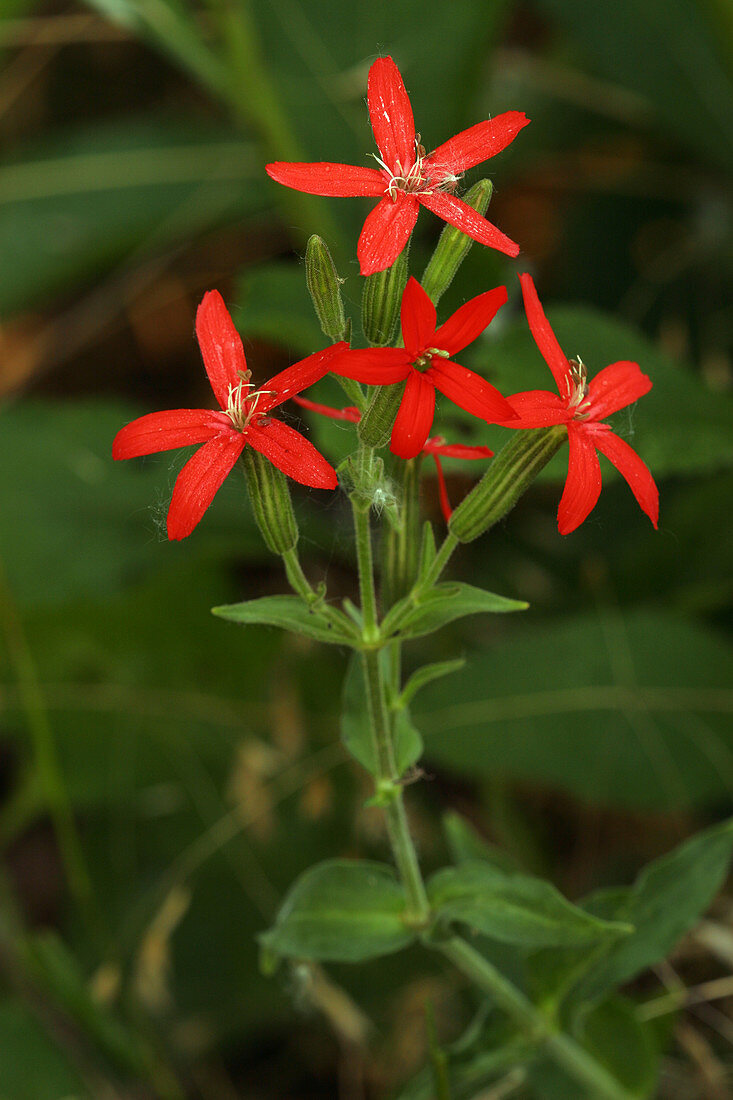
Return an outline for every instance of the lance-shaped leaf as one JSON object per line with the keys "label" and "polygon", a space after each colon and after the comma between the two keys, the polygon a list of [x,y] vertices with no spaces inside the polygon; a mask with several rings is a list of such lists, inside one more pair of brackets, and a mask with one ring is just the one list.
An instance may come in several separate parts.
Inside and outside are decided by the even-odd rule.
{"label": "lance-shaped leaf", "polygon": [[271,929],[260,937],[265,948],[276,955],[339,962],[359,962],[398,951],[414,940],[414,933],[405,926],[402,919],[405,901],[402,889],[393,871],[386,865],[364,861],[330,860],[311,868],[298,878],[288,894]]}
{"label": "lance-shaped leaf", "polygon": [[393,607],[384,620],[383,631],[385,637],[396,633],[405,638],[419,637],[433,632],[450,622],[469,615],[480,613],[502,613],[524,610],[529,606],[526,602],[509,599],[464,583],[455,582],[440,584],[416,598],[408,596]]}
{"label": "lance-shaped leaf", "polygon": [[222,618],[245,625],[269,625],[283,628],[326,643],[352,646],[359,643],[359,637],[353,625],[342,613],[332,608],[326,610],[307,605],[299,596],[283,595],[266,597],[229,605],[224,605],[212,608],[212,613]]}
{"label": "lance-shaped leaf", "polygon": [[551,883],[533,877],[505,872],[485,862],[469,861],[457,867],[442,869],[428,883],[428,892],[432,905],[440,918],[464,924],[494,939],[529,949],[544,947],[562,947],[586,944],[627,935],[633,930],[629,924],[616,921],[606,921],[582,910],[565,899]]}

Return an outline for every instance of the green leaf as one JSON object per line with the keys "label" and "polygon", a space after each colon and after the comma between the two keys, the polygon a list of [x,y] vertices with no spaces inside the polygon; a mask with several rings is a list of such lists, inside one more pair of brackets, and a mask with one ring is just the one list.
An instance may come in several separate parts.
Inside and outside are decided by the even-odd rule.
{"label": "green leaf", "polygon": [[429,683],[459,670],[465,666],[465,659],[459,658],[426,665],[412,673],[400,694],[399,706],[406,706],[411,702],[419,690]]}
{"label": "green leaf", "polygon": [[624,616],[580,616],[550,625],[532,624],[532,631],[488,652],[475,654],[467,668],[447,681],[429,685],[416,700],[415,717],[432,760],[469,777],[500,775],[564,790],[587,802],[649,809],[705,803],[728,797],[733,789],[733,740],[729,719],[733,698],[729,685],[731,658],[729,645],[714,633],[667,614],[638,612]]}
{"label": "green leaf", "polygon": [[[355,654],[350,663],[344,682],[341,723],[341,740],[347,750],[370,774],[375,775],[378,769],[373,742],[362,659],[359,654]],[[393,726],[392,730],[396,768],[401,777],[422,756],[423,744],[419,731],[412,724],[409,712],[405,707],[391,712]],[[380,656],[386,674],[389,655],[384,651]]]}
{"label": "green leaf", "polygon": [[469,615],[481,613],[502,613],[524,610],[529,606],[526,602],[509,599],[463,583],[453,582],[440,584],[420,596],[418,602],[408,596],[393,607],[384,619],[382,629],[385,637],[396,634],[404,638],[413,638],[432,633],[450,622]]}
{"label": "green leaf", "polygon": [[58,1045],[41,1027],[34,1017],[25,1007],[15,1000],[5,999],[0,1004],[0,1077],[3,1100],[37,1100],[41,1097],[82,1097],[85,1093],[83,1080],[68,1060],[62,1045]]}
{"label": "green leaf", "polygon": [[[733,461],[733,436],[729,430],[733,417],[733,401],[728,393],[714,390],[685,364],[673,358],[631,326],[599,311],[585,307],[560,306],[547,309],[548,318],[561,345],[570,355],[579,355],[587,366],[590,379],[608,364],[621,360],[636,361],[653,382],[653,389],[634,405],[618,413],[610,420],[615,432],[631,444],[657,477],[673,474],[691,474],[730,466]],[[509,392],[531,389],[554,390],[554,384],[526,325],[523,321],[508,329],[491,348],[489,362],[492,383]],[[564,466],[556,460],[548,469],[547,477],[557,477]],[[604,466],[604,478],[618,476],[612,466],[601,459]]]}
{"label": "green leaf", "polygon": [[274,927],[260,937],[265,946],[279,955],[338,962],[359,962],[399,951],[414,940],[414,935],[402,922],[405,901],[402,889],[393,871],[386,865],[364,861],[330,860],[309,869],[293,885],[278,913]]}
{"label": "green leaf", "polygon": [[434,875],[428,885],[429,897],[439,917],[445,920],[461,922],[494,939],[526,948],[549,947],[563,947],[590,943],[627,934],[632,930],[627,923],[603,921],[571,904],[549,882],[528,876],[506,872],[485,862],[469,861],[455,868],[446,868]]}
{"label": "green leaf", "polygon": [[331,609],[331,613],[337,620],[314,607],[309,607],[301,597],[293,595],[264,597],[240,603],[211,608],[213,614],[224,619],[245,625],[259,624],[279,627],[327,643],[350,646],[358,643],[358,634],[348,619],[341,613]]}
{"label": "green leaf", "polygon": [[606,957],[583,979],[574,995],[575,999],[585,1001],[597,997],[629,981],[638,974],[665,958],[679,940],[699,919],[714,898],[727,874],[733,849],[733,818],[689,839],[670,853],[656,860],[643,869],[629,892],[603,892],[586,900],[583,907],[590,912],[599,912],[618,920],[627,920],[634,925],[634,933],[624,941],[614,944]]}
{"label": "green leaf", "polygon": [[484,861],[504,871],[513,871],[517,869],[517,863],[511,856],[485,841],[468,821],[455,811],[450,811],[443,815],[443,825],[453,861],[458,864],[474,861]]}
{"label": "green leaf", "polygon": [[[638,1021],[635,1004],[626,998],[613,996],[584,1015],[577,1036],[579,1042],[628,1092],[629,1096],[641,1100],[652,1095],[658,1082],[659,1053],[651,1024]],[[540,1100],[587,1100],[587,1091],[547,1058],[542,1058],[530,1068],[530,1079],[534,1095]]]}

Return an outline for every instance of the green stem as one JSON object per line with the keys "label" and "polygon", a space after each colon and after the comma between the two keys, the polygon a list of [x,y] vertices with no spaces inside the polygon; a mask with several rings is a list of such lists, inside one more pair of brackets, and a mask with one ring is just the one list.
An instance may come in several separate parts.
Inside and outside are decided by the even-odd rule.
{"label": "green stem", "polygon": [[295,593],[301,596],[307,604],[311,604],[317,599],[318,595],[304,574],[296,548],[294,548],[281,554],[283,561],[288,581]]}
{"label": "green stem", "polygon": [[571,1076],[590,1090],[590,1095],[608,1100],[631,1100],[630,1095],[614,1077],[583,1048],[569,1036],[558,1031],[535,1007],[529,999],[500,973],[493,965],[471,946],[457,936],[447,940],[430,944],[438,949],[463,973],[492,997],[496,1004],[504,1010],[522,1030],[542,1044],[550,1057]]}
{"label": "green stem", "polygon": [[11,664],[17,679],[18,688],[31,742],[37,778],[56,838],[66,874],[70,893],[94,939],[99,941],[100,934],[99,914],[96,907],[91,879],[85,861],[71,805],[56,751],[56,746],[32,654],[20,621],[17,615],[3,574],[0,569],[0,617],[4,631]]}
{"label": "green stem", "polygon": [[419,587],[422,590],[431,588],[437,581],[442,573],[454,551],[460,542],[455,536],[448,532],[428,572],[421,582]]}
{"label": "green stem", "polygon": [[[405,919],[416,927],[424,927],[428,922],[430,910],[422,877],[405,810],[403,792],[396,766],[380,651],[386,646],[378,646],[379,628],[373,564],[369,509],[356,495],[352,500],[365,648],[362,653],[368,708],[377,765],[376,779],[377,795],[384,806],[391,846],[407,899]],[[361,447],[358,461],[362,470],[372,459],[371,448]]]}

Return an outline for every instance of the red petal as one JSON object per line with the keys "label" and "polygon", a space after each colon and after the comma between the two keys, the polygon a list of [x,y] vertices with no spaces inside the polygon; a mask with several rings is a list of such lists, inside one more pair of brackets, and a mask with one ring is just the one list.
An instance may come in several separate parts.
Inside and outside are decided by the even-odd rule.
{"label": "red petal", "polygon": [[300,396],[294,396],[293,401],[300,406],[306,409],[336,420],[345,420],[355,423],[359,422],[361,415],[358,407],[347,407],[340,409],[335,408],[321,404]]}
{"label": "red petal", "polygon": [[392,432],[390,450],[398,456],[406,460],[416,457],[423,448],[433,423],[435,407],[435,389],[424,374],[412,370],[408,377],[404,393]]}
{"label": "red petal", "polygon": [[437,192],[422,193],[417,196],[419,203],[478,242],[513,257],[519,254],[519,246],[462,200],[446,192]]}
{"label": "red petal", "polygon": [[263,388],[263,395],[258,406],[261,413],[267,412],[318,381],[331,370],[334,360],[349,349],[348,342],[341,341],[311,355],[287,368],[271,378]]}
{"label": "red petal", "polygon": [[434,358],[431,367],[424,374],[442,393],[457,405],[472,414],[491,423],[510,421],[517,416],[507,401],[494,386],[473,372],[454,362]]}
{"label": "red petal", "polygon": [[591,416],[593,420],[600,420],[631,404],[652,389],[651,379],[640,370],[638,364],[627,361],[620,361],[611,364],[599,372],[589,383],[588,393],[591,403]]}
{"label": "red petal", "polygon": [[457,175],[495,155],[511,143],[522,128],[530,121],[523,112],[509,111],[465,130],[436,148],[425,160],[425,167],[442,179],[446,175]]}
{"label": "red petal", "polygon": [[206,293],[196,313],[196,331],[206,371],[214,393],[222,409],[226,409],[230,387],[238,385],[241,381],[240,372],[245,373],[247,366],[242,342],[219,292],[215,290]]}
{"label": "red petal", "polygon": [[336,472],[315,447],[297,431],[276,418],[251,424],[246,430],[246,441],[288,476],[301,483],[315,488],[335,489],[339,483]]}
{"label": "red petal", "polygon": [[548,322],[538,297],[534,283],[529,274],[521,274],[520,278],[526,313],[530,329],[540,352],[551,370],[560,394],[564,396],[572,387],[569,381],[570,370],[567,357],[563,352]]}
{"label": "red petal", "polygon": [[471,299],[458,309],[435,333],[434,346],[447,351],[452,356],[470,344],[480,335],[493,319],[497,311],[507,300],[507,287],[499,287]]}
{"label": "red petal", "polygon": [[518,415],[518,419],[507,422],[506,426],[516,429],[530,429],[571,422],[573,416],[567,409],[566,404],[559,395],[548,391],[526,391],[521,393],[510,395],[507,400]]}
{"label": "red petal", "polygon": [[230,421],[224,414],[205,410],[180,409],[148,414],[123,427],[117,434],[113,442],[112,459],[129,459],[193,444],[204,443],[228,428],[232,427]]}
{"label": "red petal", "polygon": [[370,120],[377,146],[385,163],[397,174],[403,174],[415,163],[415,128],[411,104],[400,73],[392,58],[388,56],[377,59],[370,68],[368,80],[368,103]]}
{"label": "red petal", "polygon": [[192,532],[211,503],[216,493],[242,452],[246,441],[241,433],[232,430],[209,441],[196,452],[183,467],[177,478],[168,514],[167,527],[169,540],[179,540],[185,538]]}
{"label": "red petal", "polygon": [[448,495],[444,476],[440,459],[437,453],[433,455],[436,467],[439,490],[439,496],[441,508],[446,524],[449,522],[452,514],[452,509]]}
{"label": "red petal", "polygon": [[379,272],[391,266],[404,249],[415,225],[419,210],[419,203],[415,197],[398,193],[394,201],[387,197],[377,204],[366,218],[358,243],[357,253],[360,263],[361,274],[365,276]]}
{"label": "red petal", "polygon": [[492,457],[494,452],[486,446],[453,444],[445,444],[440,437],[436,437],[432,439],[428,439],[423,449],[425,453],[450,458],[469,460],[477,460]]}
{"label": "red petal", "polygon": [[658,527],[659,499],[658,490],[650,471],[638,454],[623,440],[611,431],[597,430],[591,434],[596,448],[609,459],[627,481],[641,509],[650,519],[654,527]]}
{"label": "red petal", "polygon": [[274,181],[294,189],[311,194],[334,197],[379,196],[385,192],[386,184],[384,176],[376,169],[329,162],[273,162],[266,166],[267,173]]}
{"label": "red petal", "polygon": [[569,424],[568,429],[569,451],[567,478],[558,511],[558,527],[562,535],[568,534],[577,528],[587,517],[597,502],[601,489],[601,470],[591,433]]}
{"label": "red petal", "polygon": [[418,281],[414,277],[410,277],[404,291],[401,304],[401,325],[404,344],[411,357],[417,358],[426,347],[432,346],[436,330],[437,314],[433,303]]}
{"label": "red petal", "polygon": [[411,370],[409,353],[405,349],[391,348],[367,348],[365,349],[352,349],[339,356],[331,368],[334,374],[368,384],[390,384],[402,381],[407,377]]}

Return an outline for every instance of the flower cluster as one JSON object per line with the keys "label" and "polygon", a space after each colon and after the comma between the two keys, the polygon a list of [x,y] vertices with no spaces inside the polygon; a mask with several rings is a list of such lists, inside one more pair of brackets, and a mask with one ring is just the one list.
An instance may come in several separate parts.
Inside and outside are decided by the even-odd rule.
{"label": "flower cluster", "polygon": [[[318,413],[358,423],[359,408],[334,409],[297,396],[328,373],[375,387],[403,387],[391,434],[391,452],[406,462],[425,452],[434,456],[438,470],[441,504],[447,521],[451,514],[439,457],[490,458],[489,448],[446,444],[440,437],[431,438],[437,392],[481,421],[518,431],[564,426],[569,444],[568,472],[557,518],[562,535],[576,529],[593,509],[601,490],[600,452],[621,472],[640,506],[656,527],[658,518],[658,492],[650,472],[639,456],[602,421],[650,391],[651,382],[635,362],[613,362],[589,381],[583,362],[566,358],[546,318],[530,275],[522,274],[520,279],[529,328],[559,391],[530,391],[504,397],[492,384],[453,359],[481,335],[507,300],[507,288],[500,286],[470,299],[439,326],[434,302],[415,278],[409,278],[400,302],[401,340],[397,346],[353,348],[344,339],[294,364],[255,390],[240,338],[218,292],[207,292],[197,312],[196,331],[206,371],[219,407],[216,411],[184,409],[147,414],[121,429],[113,444],[113,458],[127,459],[192,444],[202,444],[178,474],[168,515],[168,537],[181,540],[192,532],[247,445],[288,476],[313,488],[334,489],[339,482],[335,470],[304,436],[271,413],[289,398]],[[357,252],[363,276],[389,269],[405,249],[422,205],[478,242],[515,257],[519,247],[454,193],[464,171],[501,152],[530,120],[515,110],[475,125],[427,153],[415,128],[410,101],[397,66],[389,56],[373,63],[368,78],[368,111],[378,150],[377,169],[331,163],[271,163],[266,168],[272,180],[317,196],[371,196],[379,200],[365,221]]]}

